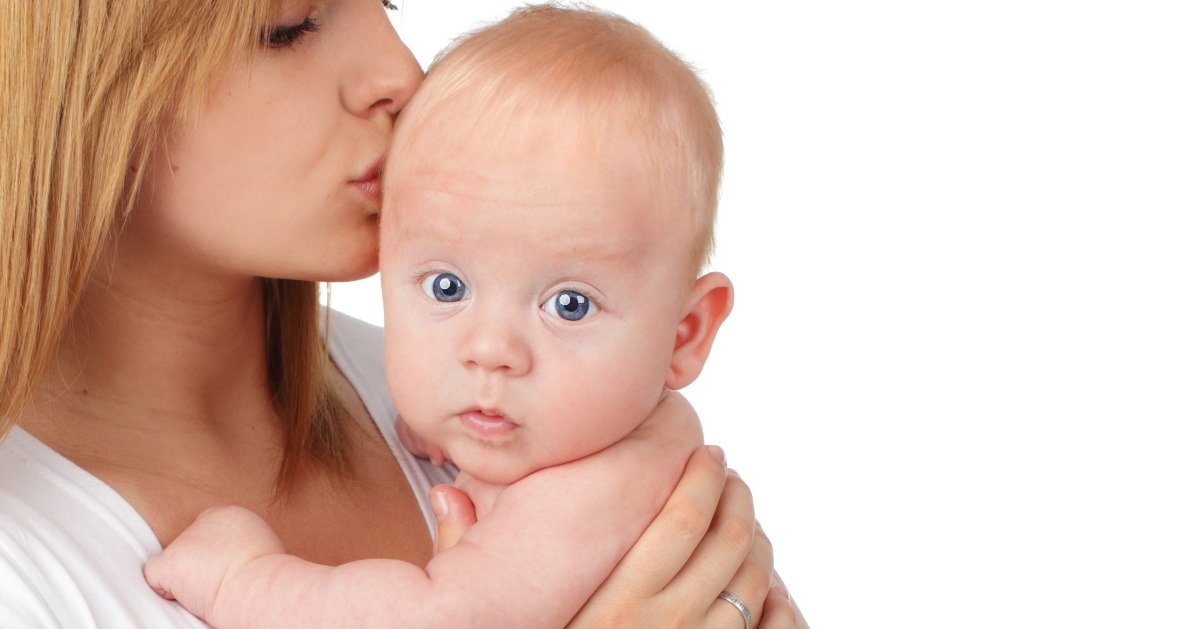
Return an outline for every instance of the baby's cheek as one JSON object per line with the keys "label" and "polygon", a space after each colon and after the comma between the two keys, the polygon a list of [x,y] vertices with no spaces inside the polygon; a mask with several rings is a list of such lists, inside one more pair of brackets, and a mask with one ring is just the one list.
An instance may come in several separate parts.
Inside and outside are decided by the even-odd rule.
{"label": "baby's cheek", "polygon": [[422,413],[422,407],[427,405],[429,395],[427,383],[423,381],[421,370],[411,368],[411,363],[407,363],[405,367],[400,367],[393,371],[395,376],[389,379],[389,387],[398,411],[403,415],[413,417],[408,422],[415,427]]}
{"label": "baby's cheek", "polygon": [[430,394],[421,391],[429,391],[429,368],[422,368],[423,360],[419,353],[412,351],[415,345],[402,334],[389,333],[387,337],[387,346],[385,350],[387,367],[387,380],[390,393],[398,411],[414,429],[418,429],[418,418],[422,415],[420,405],[426,402]]}
{"label": "baby's cheek", "polygon": [[645,419],[657,404],[662,388],[662,378],[654,371],[647,370],[645,365],[614,361],[603,368],[576,373],[569,380],[554,387],[556,401],[554,416],[560,418],[563,443],[571,443],[570,459],[595,452],[625,437]]}

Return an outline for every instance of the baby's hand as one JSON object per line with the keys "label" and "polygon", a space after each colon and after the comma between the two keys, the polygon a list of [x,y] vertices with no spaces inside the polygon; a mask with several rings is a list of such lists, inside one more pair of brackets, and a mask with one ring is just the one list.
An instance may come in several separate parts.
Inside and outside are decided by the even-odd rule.
{"label": "baby's hand", "polygon": [[437,529],[435,539],[435,555],[456,545],[461,538],[473,527],[477,520],[474,506],[469,497],[458,488],[442,484],[431,488],[430,497],[437,523]]}
{"label": "baby's hand", "polygon": [[266,522],[249,510],[239,507],[218,507],[207,510],[159,555],[150,559],[143,570],[149,585],[163,598],[177,600],[194,615],[211,622],[221,588],[236,572],[253,559],[267,555],[284,553],[282,543]]}
{"label": "baby's hand", "polygon": [[440,467],[449,460],[441,449],[431,442],[424,439],[411,429],[402,417],[397,416],[395,423],[397,434],[403,446],[411,453],[417,456],[429,459],[433,465]]}

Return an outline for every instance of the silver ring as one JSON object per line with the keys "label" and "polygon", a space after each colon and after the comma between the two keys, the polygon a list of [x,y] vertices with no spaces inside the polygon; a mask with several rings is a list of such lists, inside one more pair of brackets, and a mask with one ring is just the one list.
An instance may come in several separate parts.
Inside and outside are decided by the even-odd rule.
{"label": "silver ring", "polygon": [[737,608],[742,615],[744,621],[745,629],[752,629],[752,617],[748,607],[743,601],[734,595],[727,591],[723,591],[719,594],[719,598],[729,602]]}

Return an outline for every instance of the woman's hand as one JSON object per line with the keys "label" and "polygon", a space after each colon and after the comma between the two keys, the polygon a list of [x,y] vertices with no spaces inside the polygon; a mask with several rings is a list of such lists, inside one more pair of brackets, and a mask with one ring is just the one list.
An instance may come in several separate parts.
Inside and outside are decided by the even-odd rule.
{"label": "woman's hand", "polygon": [[773,556],[770,543],[754,519],[750,490],[735,473],[726,474],[723,455],[718,448],[702,448],[692,456],[681,480],[661,513],[574,619],[570,627],[712,627],[716,629],[735,629],[744,625],[742,615],[734,605],[717,597],[723,590],[733,594],[748,606],[755,626],[763,629],[808,628],[801,615],[787,596],[773,570]]}
{"label": "woman's hand", "polygon": [[[746,602],[756,627],[763,629],[807,629],[807,625],[774,570],[771,544],[755,521],[750,491],[736,474],[727,474],[719,448],[703,448],[693,454],[680,481],[663,510],[574,619],[570,627],[708,627],[732,629],[743,626],[743,618],[733,605],[717,597],[724,589]],[[437,551],[452,547],[475,522],[475,513],[469,498],[456,488],[440,484],[430,492],[438,522]]]}
{"label": "woman's hand", "polygon": [[763,622],[758,626],[762,629],[767,629],[795,627],[797,629],[809,629],[807,623],[794,600],[790,596],[778,573],[773,573],[772,582],[764,607]]}

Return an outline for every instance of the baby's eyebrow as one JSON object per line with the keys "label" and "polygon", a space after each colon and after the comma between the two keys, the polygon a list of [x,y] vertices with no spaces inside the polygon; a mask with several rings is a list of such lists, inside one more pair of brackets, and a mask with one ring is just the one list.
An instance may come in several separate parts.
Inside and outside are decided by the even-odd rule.
{"label": "baby's eyebrow", "polygon": [[554,250],[563,255],[569,255],[596,262],[620,262],[629,260],[640,256],[642,245],[637,238],[624,237],[623,235],[616,234],[599,237],[594,235],[584,235],[564,239],[552,245]]}
{"label": "baby's eyebrow", "polygon": [[394,227],[397,240],[411,241],[416,240],[422,240],[458,242],[462,241],[462,232],[443,221],[424,221],[414,224],[405,222],[401,218]]}
{"label": "baby's eyebrow", "polygon": [[[536,238],[510,243],[509,251],[519,255],[562,260],[569,268],[594,269],[601,267],[612,269],[636,269],[645,258],[645,249],[651,244],[637,237],[626,237],[616,233],[600,235],[594,234],[569,235],[549,241],[540,240]],[[393,247],[399,250],[409,247],[423,247],[431,245],[442,251],[472,248],[471,239],[447,223],[423,223],[423,224],[400,228],[393,241]]]}
{"label": "baby's eyebrow", "polygon": [[392,231],[381,239],[385,248],[381,249],[381,255],[400,255],[408,252],[414,246],[426,248],[432,246],[440,250],[448,248],[455,249],[464,246],[461,234],[445,225],[437,225],[421,224],[416,225],[392,224]]}

